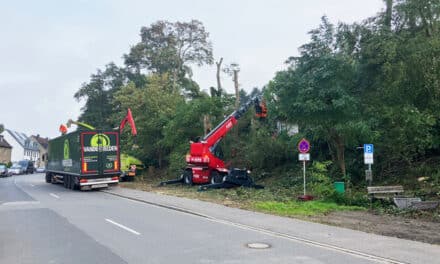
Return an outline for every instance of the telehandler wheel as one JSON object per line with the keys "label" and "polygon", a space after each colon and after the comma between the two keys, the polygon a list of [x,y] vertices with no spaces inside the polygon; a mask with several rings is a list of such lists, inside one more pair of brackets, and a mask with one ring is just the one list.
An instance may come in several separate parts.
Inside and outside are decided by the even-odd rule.
{"label": "telehandler wheel", "polygon": [[193,175],[191,170],[185,170],[183,173],[183,181],[185,184],[190,186],[193,185]]}
{"label": "telehandler wheel", "polygon": [[211,184],[213,184],[222,183],[223,181],[223,176],[217,171],[212,171],[211,174],[211,182],[210,180]]}

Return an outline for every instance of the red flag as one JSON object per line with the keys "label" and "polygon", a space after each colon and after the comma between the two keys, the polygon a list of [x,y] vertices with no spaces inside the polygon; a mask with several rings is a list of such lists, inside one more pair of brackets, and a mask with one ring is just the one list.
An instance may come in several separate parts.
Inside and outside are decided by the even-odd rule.
{"label": "red flag", "polygon": [[129,125],[130,123],[131,131],[132,135],[135,136],[137,135],[137,132],[134,120],[132,114],[131,110],[132,109],[128,108],[127,114],[125,118],[121,121],[119,128],[120,128],[120,134],[128,121]]}

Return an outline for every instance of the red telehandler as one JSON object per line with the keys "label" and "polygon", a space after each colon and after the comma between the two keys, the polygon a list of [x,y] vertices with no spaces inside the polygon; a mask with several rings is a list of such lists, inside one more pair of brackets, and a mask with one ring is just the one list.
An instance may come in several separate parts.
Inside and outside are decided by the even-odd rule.
{"label": "red telehandler", "polygon": [[200,187],[199,190],[205,190],[211,188],[227,188],[239,186],[259,188],[264,188],[255,184],[249,175],[250,171],[246,169],[239,169],[235,168],[231,169],[226,168],[225,162],[221,158],[221,152],[218,145],[224,136],[236,125],[239,118],[254,104],[256,117],[263,119],[267,116],[267,109],[263,100],[259,97],[255,97],[228,116],[216,127],[201,139],[196,142],[190,142],[190,152],[186,157],[187,166],[184,170],[179,179],[161,182],[160,186],[177,183],[184,183],[188,185],[197,184],[208,184]]}

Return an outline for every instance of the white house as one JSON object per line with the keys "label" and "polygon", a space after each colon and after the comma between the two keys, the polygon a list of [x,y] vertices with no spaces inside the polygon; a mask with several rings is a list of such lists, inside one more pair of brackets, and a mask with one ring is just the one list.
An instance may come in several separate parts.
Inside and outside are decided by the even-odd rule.
{"label": "white house", "polygon": [[4,138],[12,147],[11,161],[16,162],[22,160],[31,160],[35,162],[39,159],[39,149],[38,144],[34,142],[28,137],[23,133],[7,129],[6,128],[2,134]]}
{"label": "white house", "polygon": [[292,136],[299,133],[299,126],[296,124],[290,124],[286,122],[281,121],[277,121],[277,129],[278,133],[285,131],[289,136]]}

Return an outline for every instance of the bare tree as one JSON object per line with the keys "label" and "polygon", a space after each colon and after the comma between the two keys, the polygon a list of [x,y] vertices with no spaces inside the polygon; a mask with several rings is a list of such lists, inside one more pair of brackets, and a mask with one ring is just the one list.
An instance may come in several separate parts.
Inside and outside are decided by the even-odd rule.
{"label": "bare tree", "polygon": [[227,66],[223,71],[231,76],[234,83],[235,93],[236,97],[235,108],[238,109],[240,105],[239,85],[238,78],[238,73],[240,72],[240,68],[238,63],[231,63],[231,64]]}
{"label": "bare tree", "polygon": [[223,61],[223,60],[222,56],[219,61],[214,63],[216,63],[217,70],[216,72],[217,86],[217,90],[220,95],[221,93],[222,88],[221,85],[220,73],[221,71],[221,65]]}

